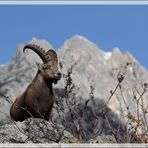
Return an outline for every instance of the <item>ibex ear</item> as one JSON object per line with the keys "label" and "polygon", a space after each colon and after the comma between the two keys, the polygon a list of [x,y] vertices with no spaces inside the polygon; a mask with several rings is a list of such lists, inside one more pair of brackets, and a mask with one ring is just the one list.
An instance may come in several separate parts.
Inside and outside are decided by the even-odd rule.
{"label": "ibex ear", "polygon": [[49,55],[50,55],[51,59],[52,60],[53,60],[57,62],[58,62],[57,55],[57,53],[53,50],[51,49],[47,51],[46,54]]}
{"label": "ibex ear", "polygon": [[37,62],[36,64],[39,70],[41,71],[43,68],[41,64]]}

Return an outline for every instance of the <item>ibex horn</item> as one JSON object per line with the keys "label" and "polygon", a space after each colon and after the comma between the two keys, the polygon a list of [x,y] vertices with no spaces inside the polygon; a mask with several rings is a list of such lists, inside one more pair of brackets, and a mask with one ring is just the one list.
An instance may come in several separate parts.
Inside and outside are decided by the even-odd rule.
{"label": "ibex horn", "polygon": [[49,55],[46,54],[45,50],[43,50],[40,46],[33,44],[28,44],[24,46],[23,51],[24,53],[27,48],[28,48],[32,50],[38,54],[43,61],[45,63],[46,63],[50,60]]}

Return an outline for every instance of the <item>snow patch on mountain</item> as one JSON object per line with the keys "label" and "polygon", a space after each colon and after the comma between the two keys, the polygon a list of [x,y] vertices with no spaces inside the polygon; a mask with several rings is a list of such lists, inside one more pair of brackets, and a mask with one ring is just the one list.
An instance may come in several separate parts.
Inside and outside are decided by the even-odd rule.
{"label": "snow patch on mountain", "polygon": [[104,52],[104,58],[105,60],[109,60],[111,58],[112,54],[112,52]]}

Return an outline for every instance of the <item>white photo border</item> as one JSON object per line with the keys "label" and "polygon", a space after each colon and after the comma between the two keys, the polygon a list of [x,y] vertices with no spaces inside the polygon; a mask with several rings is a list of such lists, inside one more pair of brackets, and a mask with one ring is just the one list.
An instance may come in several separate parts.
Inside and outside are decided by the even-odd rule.
{"label": "white photo border", "polygon": [[[100,0],[86,1],[87,0],[83,1],[84,0],[78,1],[79,0],[73,1],[69,0],[65,1],[61,0],[62,1],[56,0],[52,1],[48,0],[40,1],[34,0],[28,1],[30,0],[25,1],[21,0],[15,1],[8,0],[2,1],[0,0],[0,5],[148,5],[148,0],[138,1],[132,1],[124,0],[126,1],[114,0],[115,1],[109,0],[111,1],[107,0],[98,1]],[[76,144],[66,143],[46,143],[34,144],[36,143],[30,144],[25,144],[5,143],[0,143],[0,148],[13,147],[19,148],[21,147],[26,148],[30,147],[33,148],[44,147],[44,148],[48,147],[57,148],[57,147],[64,148],[77,148],[81,147],[86,148],[107,148],[105,147],[114,148],[129,148],[127,147],[134,148],[148,148],[148,144],[145,143],[135,144],[128,143],[122,144],[117,143],[113,144],[109,143],[103,144],[99,144],[101,143],[96,144],[90,143],[91,144],[81,143],[74,143]]]}

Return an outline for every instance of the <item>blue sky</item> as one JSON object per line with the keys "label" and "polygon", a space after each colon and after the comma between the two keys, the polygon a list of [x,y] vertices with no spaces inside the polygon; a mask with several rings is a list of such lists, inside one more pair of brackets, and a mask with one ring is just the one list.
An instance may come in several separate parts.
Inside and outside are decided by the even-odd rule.
{"label": "blue sky", "polygon": [[142,65],[147,69],[148,69],[148,9],[148,5],[0,5],[0,64],[10,61],[13,56],[14,56],[17,45],[21,43],[25,44],[30,41],[33,37],[40,39],[44,39],[51,43],[56,49],[62,46],[63,42],[74,35],[78,34],[84,36],[88,39],[93,42],[99,47],[105,51],[111,51],[115,47],[119,47],[122,52],[129,51],[133,54],[140,63]]}

